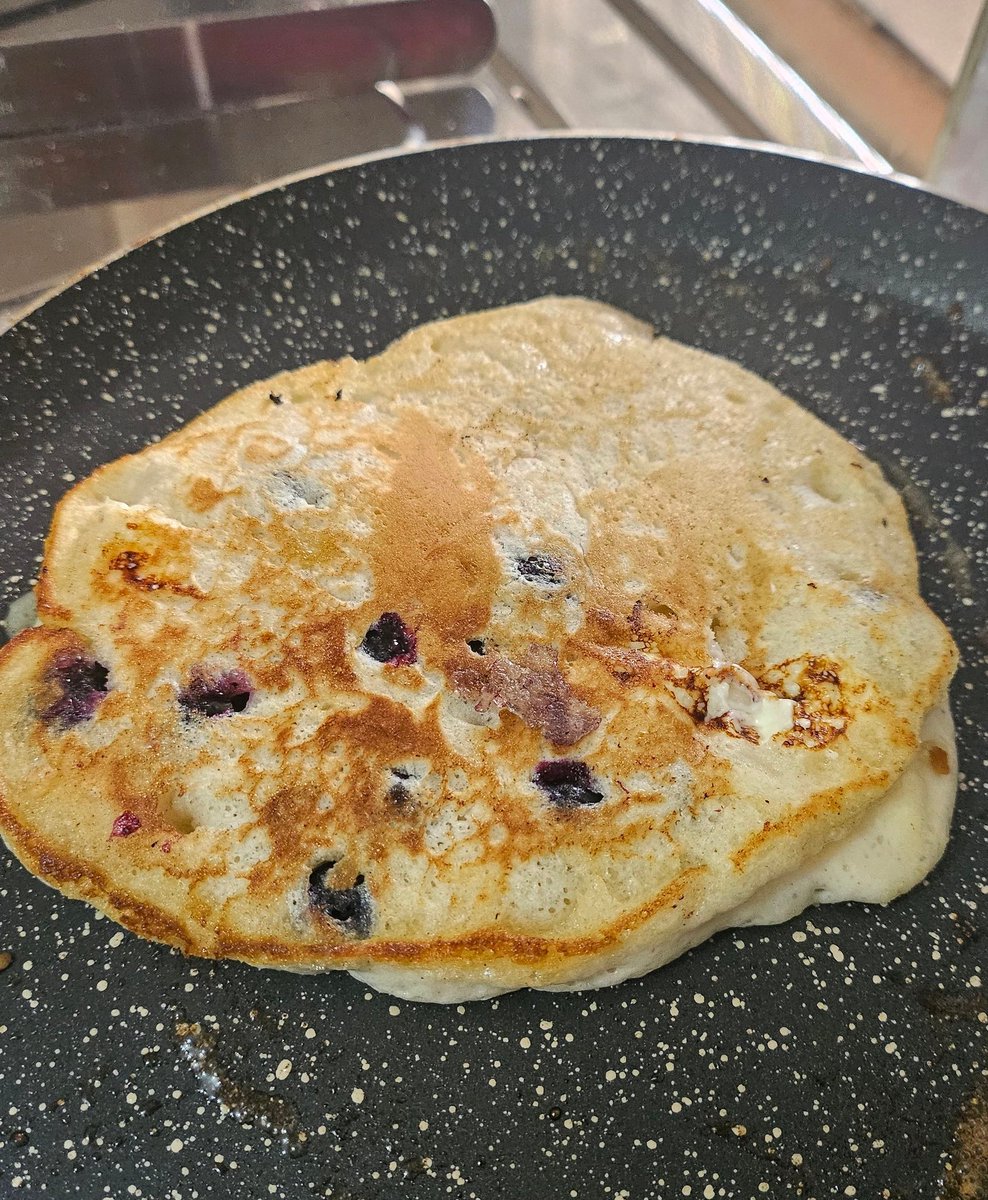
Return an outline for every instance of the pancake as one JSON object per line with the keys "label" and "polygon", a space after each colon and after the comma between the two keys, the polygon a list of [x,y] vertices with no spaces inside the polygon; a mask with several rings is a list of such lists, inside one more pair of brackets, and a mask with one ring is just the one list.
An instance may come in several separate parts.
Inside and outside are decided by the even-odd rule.
{"label": "pancake", "polygon": [[245,388],[158,444],[101,468],[56,507],[37,591],[39,621],[0,651],[0,832],[33,873],[139,933],[189,953],[305,972],[344,969],[394,995],[450,1003],[524,987],[563,989],[608,985],[658,967],[726,924],[785,919],[816,899],[890,900],[933,867],[947,840],[957,763],[945,696],[957,659],[951,637],[919,596],[915,552],[901,500],[861,452],[763,380],[730,362],[667,340],[618,310],[585,300],[552,298],[421,326],[369,361],[322,362]]}

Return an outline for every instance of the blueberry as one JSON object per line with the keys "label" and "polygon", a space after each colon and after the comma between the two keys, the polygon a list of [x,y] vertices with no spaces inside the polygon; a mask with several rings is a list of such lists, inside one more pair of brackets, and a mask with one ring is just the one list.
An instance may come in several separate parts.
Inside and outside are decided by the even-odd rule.
{"label": "blueberry", "polygon": [[572,759],[559,759],[540,762],[534,772],[533,781],[547,796],[552,803],[563,808],[595,805],[601,802],[604,796],[585,762]]}
{"label": "blueberry", "polygon": [[142,823],[139,817],[133,812],[128,810],[119,814],[112,823],[111,832],[111,837],[129,837],[140,829]]}
{"label": "blueberry", "polygon": [[178,694],[178,703],[187,716],[199,715],[208,717],[223,716],[244,711],[253,693],[244,671],[233,669],[210,677],[198,666],[192,671],[188,685]]}
{"label": "blueberry", "polygon": [[398,809],[404,809],[410,805],[412,798],[409,790],[403,783],[399,782],[392,785],[386,793],[388,801]]}
{"label": "blueberry", "polygon": [[537,553],[524,557],[516,558],[514,565],[518,576],[528,582],[552,586],[559,586],[565,582],[565,576],[562,562],[556,557],[543,553]]}
{"label": "blueberry", "polygon": [[76,725],[92,717],[98,705],[108,691],[108,668],[95,660],[75,651],[63,651],[54,658],[48,673],[48,679],[57,685],[61,692],[60,696],[40,714],[44,721],[58,724],[64,728]]}
{"label": "blueberry", "polygon": [[410,630],[398,614],[391,612],[386,612],[369,627],[361,643],[360,649],[377,662],[395,666],[415,663],[417,655],[417,644],[414,632]]}
{"label": "blueberry", "polygon": [[364,938],[370,935],[372,916],[370,896],[363,875],[357,876],[351,888],[332,888],[327,885],[326,879],[336,865],[334,859],[316,866],[309,876],[307,892],[310,906],[342,928],[344,932],[358,938]]}

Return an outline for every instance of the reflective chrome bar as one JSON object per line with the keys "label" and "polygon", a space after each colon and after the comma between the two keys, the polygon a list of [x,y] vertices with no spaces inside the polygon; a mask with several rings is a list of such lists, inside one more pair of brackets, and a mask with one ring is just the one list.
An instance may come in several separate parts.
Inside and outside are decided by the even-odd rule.
{"label": "reflective chrome bar", "polygon": [[708,78],[765,130],[768,137],[781,143],[849,159],[879,173],[892,172],[892,166],[824,99],[722,0],[608,0],[615,9],[646,38],[652,25],[658,25],[663,33],[674,40]]}
{"label": "reflective chrome bar", "polygon": [[256,15],[247,4],[234,19],[212,15],[144,28],[106,29],[91,34],[32,41],[0,37],[0,137],[65,129],[153,122],[204,111],[310,97],[350,95],[371,89],[376,82],[462,74],[479,66],[493,51],[496,36],[492,13],[484,0],[392,0],[388,2]]}

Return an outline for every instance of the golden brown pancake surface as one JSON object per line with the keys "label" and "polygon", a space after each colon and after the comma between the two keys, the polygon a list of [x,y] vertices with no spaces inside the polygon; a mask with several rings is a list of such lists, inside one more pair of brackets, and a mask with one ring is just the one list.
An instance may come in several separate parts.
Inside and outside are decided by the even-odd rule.
{"label": "golden brown pancake surface", "polygon": [[58,505],[37,596],[41,623],[0,651],[0,832],[27,867],[69,895],[85,898],[134,931],[193,953],[297,970],[351,969],[387,990],[424,999],[465,999],[522,986],[562,987],[613,982],[667,961],[743,902],[858,827],[913,763],[940,761],[924,741],[923,720],[941,702],[957,658],[950,636],[919,597],[915,553],[901,501],[862,453],[772,387],[735,364],[657,337],[633,318],[589,300],[550,299],[422,326],[374,359],[318,364],[250,386],[156,445],[100,469]]}

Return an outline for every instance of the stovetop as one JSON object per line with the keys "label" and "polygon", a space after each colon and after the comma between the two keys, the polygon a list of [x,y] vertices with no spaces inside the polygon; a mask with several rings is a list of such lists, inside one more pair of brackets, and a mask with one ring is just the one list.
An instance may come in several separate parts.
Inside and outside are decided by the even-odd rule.
{"label": "stovetop", "polygon": [[[579,128],[753,138],[836,157],[877,173],[890,173],[895,165],[738,17],[737,11],[760,6],[750,0],[572,0],[289,0],[0,0],[0,330],[38,296],[194,213],[284,177],[369,152],[457,137]],[[957,132],[953,163],[942,155],[940,188],[969,201],[988,203],[987,186],[970,164],[986,160],[969,149],[988,137],[988,119],[978,123],[975,104],[951,117]],[[988,58],[981,78],[969,69],[968,89],[988,111]]]}

